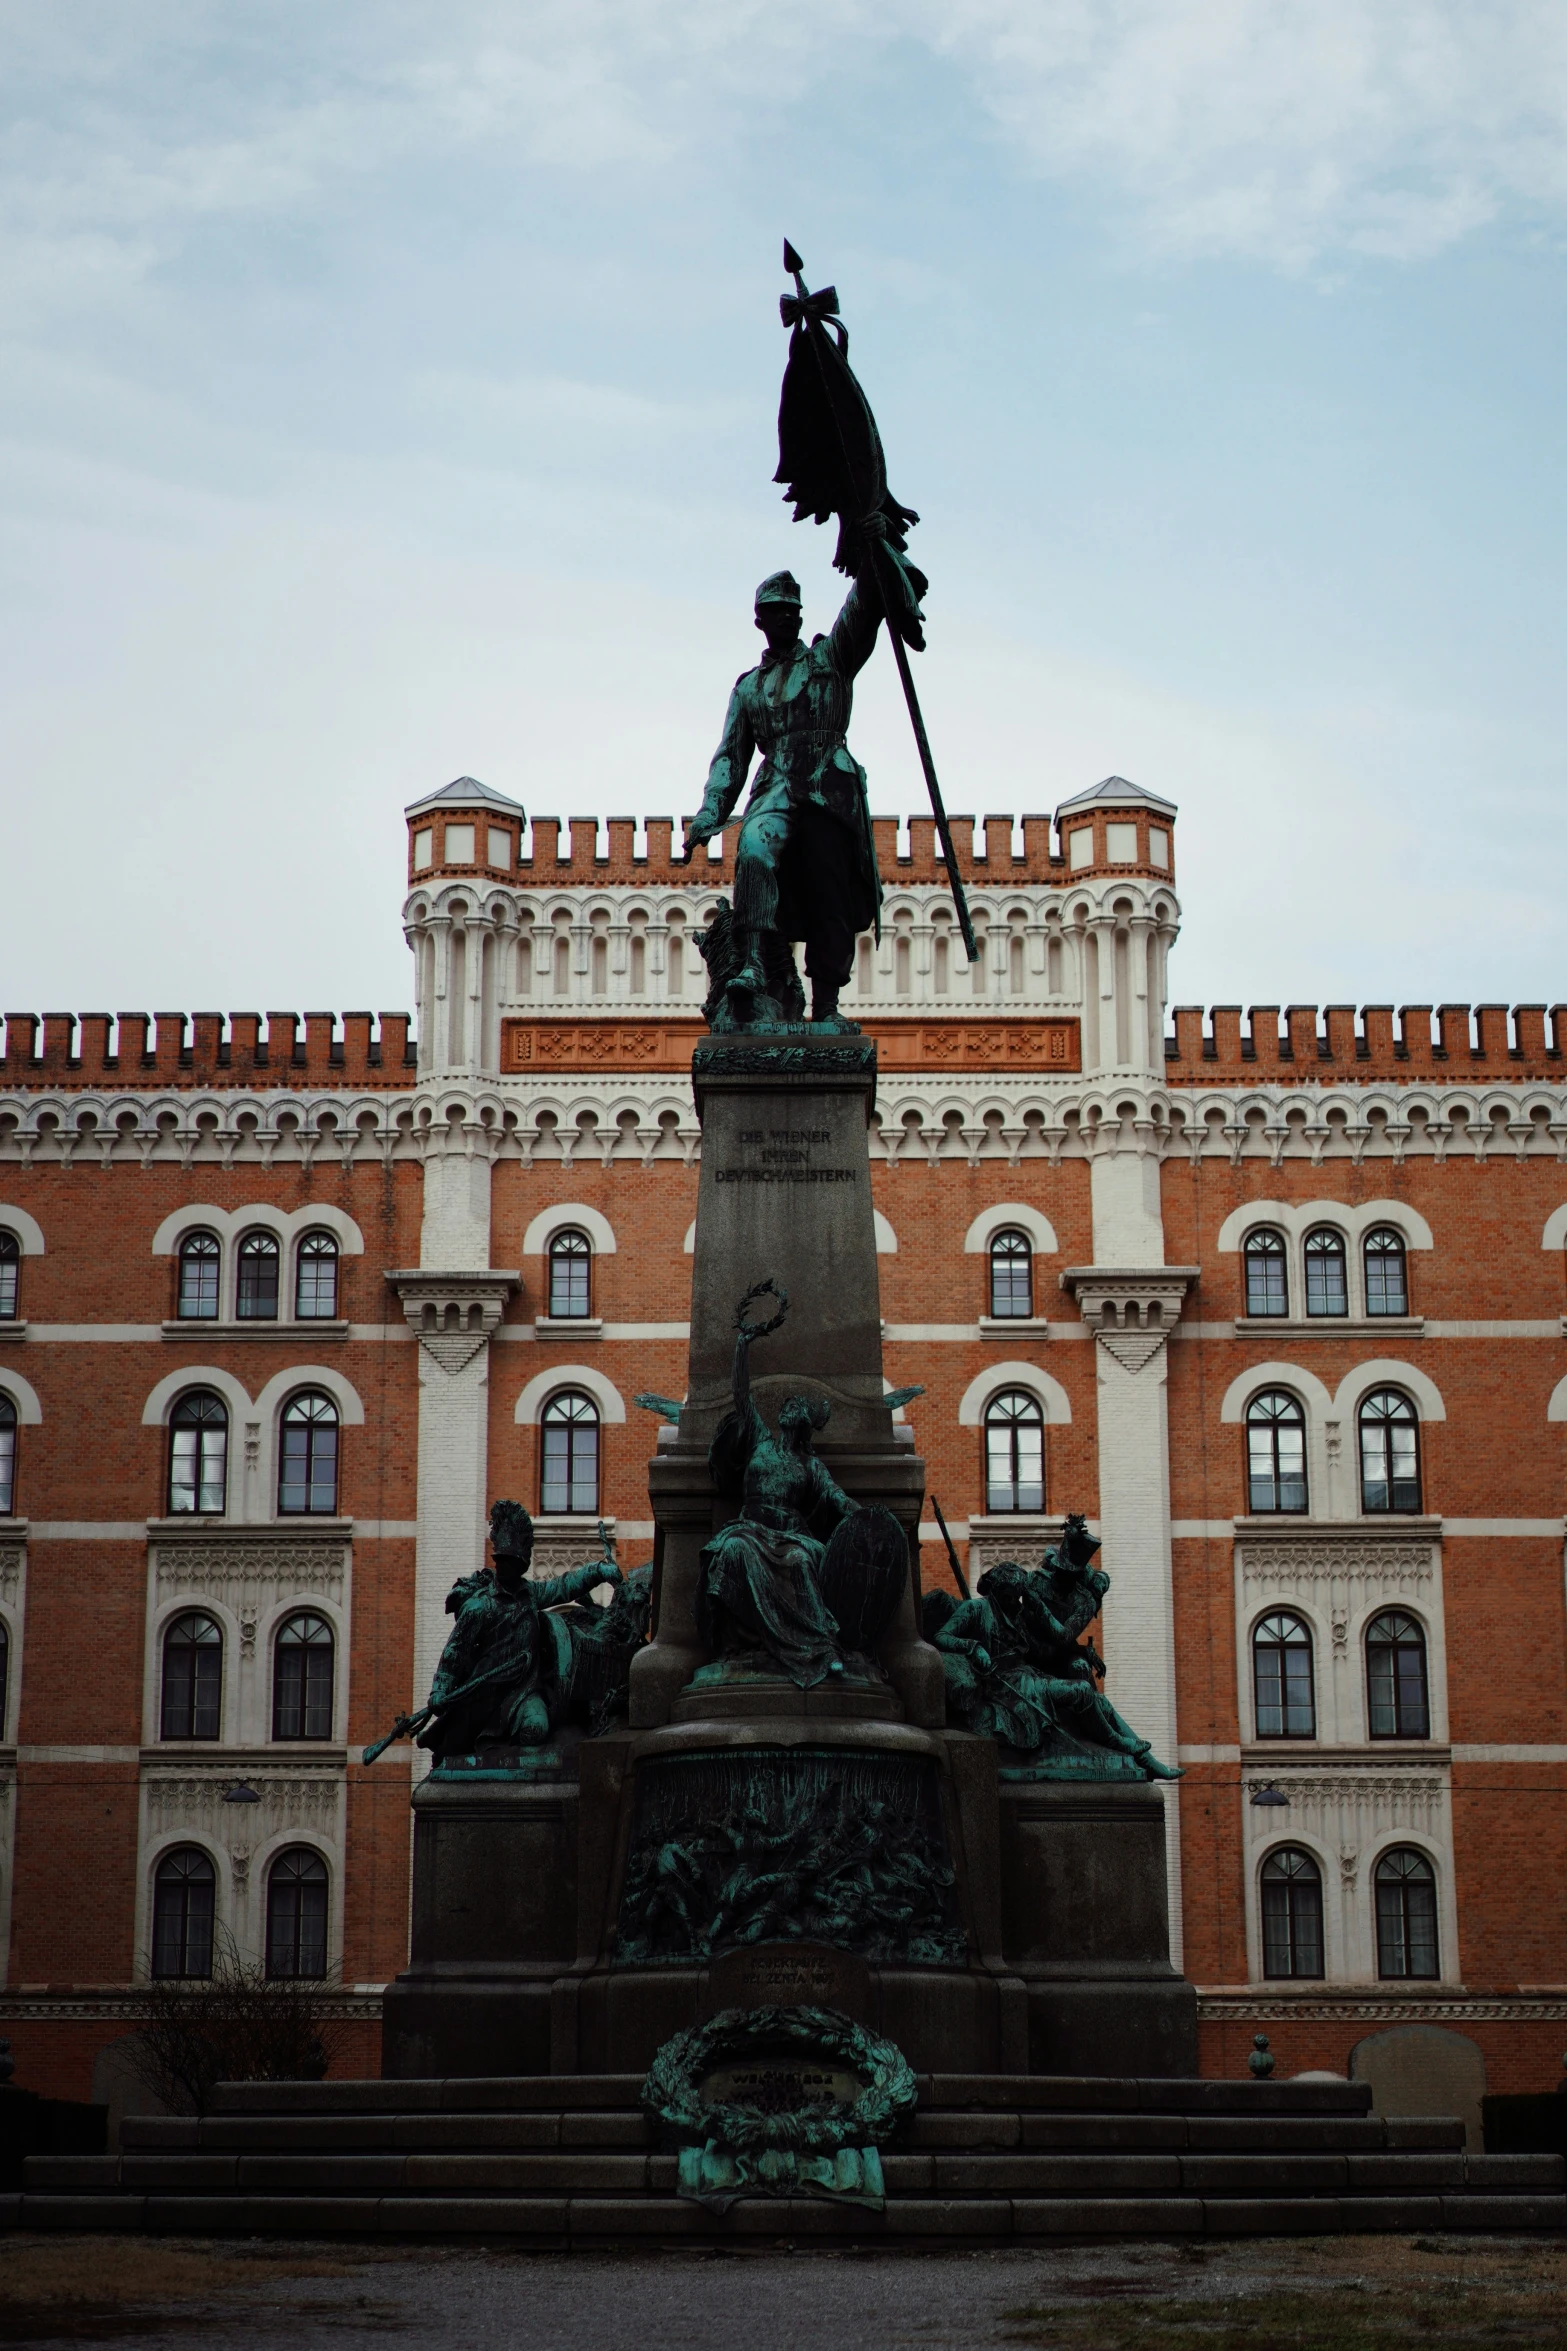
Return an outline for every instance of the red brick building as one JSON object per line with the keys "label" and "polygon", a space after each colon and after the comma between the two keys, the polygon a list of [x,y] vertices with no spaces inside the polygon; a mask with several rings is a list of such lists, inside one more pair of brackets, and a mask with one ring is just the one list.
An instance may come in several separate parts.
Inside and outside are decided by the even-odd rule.
{"label": "red brick building", "polygon": [[[1117,1705],[1187,1772],[1166,1800],[1177,1955],[1200,1989],[1205,2065],[1233,2073],[1261,2023],[1285,2069],[1344,2066],[1354,2041],[1387,2021],[1438,2020],[1481,2044],[1494,2089],[1553,2081],[1567,2023],[1567,1493],[1559,1422],[1567,1419],[1567,1013],[1530,1006],[1164,1010],[1178,921],[1172,806],[1114,778],[1046,817],[955,825],[983,952],[965,964],[927,820],[876,825],[887,904],[846,1005],[877,1038],[881,1076],[871,1145],[890,1383],[926,1386],[906,1416],[968,1567],[1038,1553],[1068,1507],[1090,1512],[1115,1581],[1100,1636]],[[147,1972],[198,1966],[215,1924],[281,1965],[340,1974],[363,2068],[374,2070],[378,1991],[406,1954],[411,1749],[364,1770],[356,1754],[427,1688],[452,1580],[477,1562],[488,1501],[519,1494],[538,1515],[540,1569],[588,1555],[602,1514],[629,1565],[649,1554],[645,1390],[681,1394],[698,1142],[688,1070],[704,982],[693,939],[727,879],[724,859],[675,862],[669,822],[556,825],[464,779],[411,808],[407,899],[419,1015],[10,1015],[0,1080],[0,1947],[9,1952],[0,2016],[30,2085],[82,2096]],[[932,1517],[920,1562],[927,1583],[948,1575]]]}

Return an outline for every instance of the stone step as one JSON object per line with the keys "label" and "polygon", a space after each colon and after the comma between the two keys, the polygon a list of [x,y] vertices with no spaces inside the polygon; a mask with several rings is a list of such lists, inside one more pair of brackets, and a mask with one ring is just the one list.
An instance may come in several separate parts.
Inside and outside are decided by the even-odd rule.
{"label": "stone step", "polygon": [[525,2111],[638,2108],[644,2076],[640,2075],[551,2075],[398,2079],[363,2078],[307,2082],[219,2083],[213,2091],[211,2111],[216,2114],[298,2113],[302,2114]]}
{"label": "stone step", "polygon": [[1003,2074],[938,2074],[920,2078],[920,2105],[933,2109],[966,2108],[1195,2114],[1361,2115],[1370,2111],[1370,2086],[1346,2082],[1237,2081],[1203,2078],[1087,2077]]}
{"label": "stone step", "polygon": [[1530,2231],[1567,2229],[1567,2195],[1497,2190],[1395,2195],[1049,2197],[893,2196],[882,2214],[812,2199],[742,2201],[723,2217],[665,2193],[636,2196],[464,2197],[25,2192],[0,2198],[0,2226],[72,2230],[150,2230],[184,2234],[421,2237],[514,2237],[554,2250],[626,2242],[843,2240],[917,2243],[923,2247],[1126,2236],[1315,2234],[1372,2230]]}

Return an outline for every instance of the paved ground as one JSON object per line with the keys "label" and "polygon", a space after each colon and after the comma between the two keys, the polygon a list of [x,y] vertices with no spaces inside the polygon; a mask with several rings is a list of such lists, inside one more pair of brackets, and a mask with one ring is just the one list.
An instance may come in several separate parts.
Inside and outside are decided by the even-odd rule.
{"label": "paved ground", "polygon": [[495,2247],[462,2250],[13,2235],[0,2238],[0,2344],[135,2344],[143,2351],[394,2351],[401,2341],[443,2351],[980,2351],[1011,2344],[1038,2351],[1429,2351],[1429,2345],[1559,2351],[1567,2341],[1567,2243],[1560,2239],[1343,2238],[921,2256],[873,2253],[532,2255]]}

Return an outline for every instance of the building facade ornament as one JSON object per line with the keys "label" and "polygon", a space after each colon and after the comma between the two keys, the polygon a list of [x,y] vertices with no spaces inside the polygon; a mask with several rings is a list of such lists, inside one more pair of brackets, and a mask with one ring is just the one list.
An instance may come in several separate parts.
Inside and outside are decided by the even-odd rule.
{"label": "building facade ornament", "polygon": [[1200,1267],[1124,1268],[1079,1266],[1064,1269],[1059,1277],[1060,1287],[1074,1297],[1084,1320],[1102,1347],[1128,1372],[1139,1373],[1161,1351],[1177,1321],[1186,1292],[1199,1277]]}
{"label": "building facade ornament", "polygon": [[398,1269],[388,1271],[385,1278],[398,1292],[409,1327],[424,1350],[448,1375],[455,1375],[481,1351],[500,1324],[507,1302],[523,1288],[520,1273],[502,1270],[481,1271]]}

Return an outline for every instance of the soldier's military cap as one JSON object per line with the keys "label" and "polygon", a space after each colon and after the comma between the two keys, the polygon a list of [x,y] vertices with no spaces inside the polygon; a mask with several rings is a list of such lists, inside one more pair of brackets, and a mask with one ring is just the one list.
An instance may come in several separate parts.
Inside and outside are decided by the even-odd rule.
{"label": "soldier's military cap", "polygon": [[754,601],[758,608],[768,604],[787,604],[799,608],[802,602],[802,595],[799,583],[788,570],[771,574],[761,582],[756,591]]}

